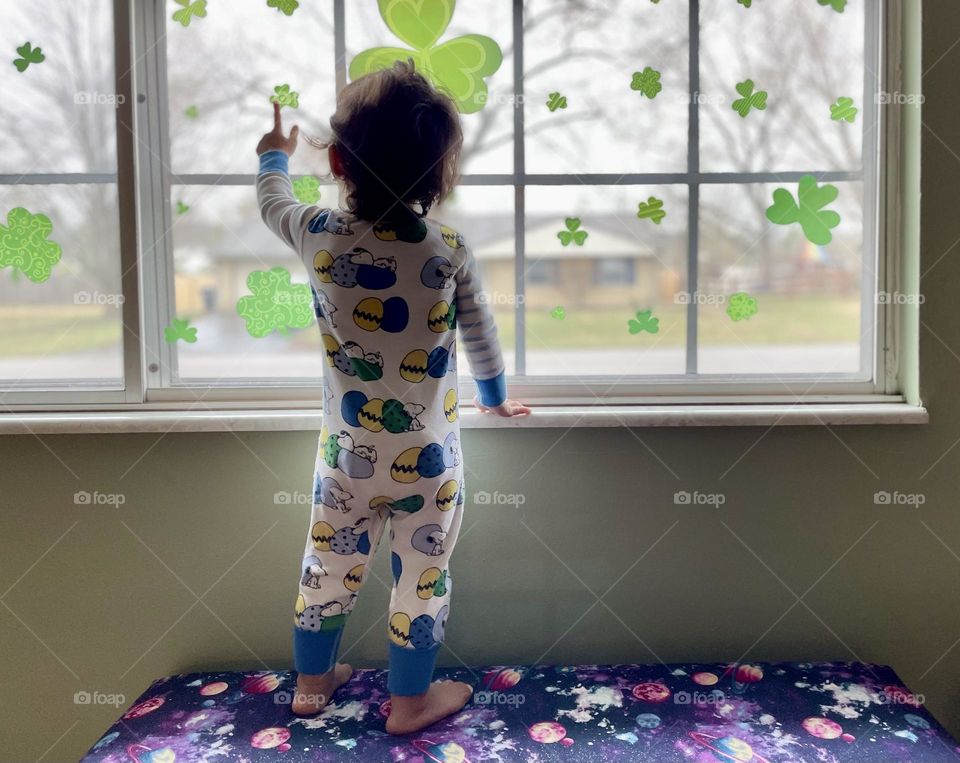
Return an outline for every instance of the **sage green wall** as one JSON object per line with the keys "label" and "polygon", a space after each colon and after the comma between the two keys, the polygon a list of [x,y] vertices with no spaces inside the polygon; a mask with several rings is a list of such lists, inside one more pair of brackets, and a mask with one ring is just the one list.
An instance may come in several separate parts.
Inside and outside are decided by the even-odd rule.
{"label": "sage green wall", "polygon": [[[920,384],[933,421],[922,427],[723,429],[467,431],[468,495],[481,488],[524,494],[524,507],[470,505],[453,567],[456,584],[444,663],[607,662],[853,659],[891,664],[955,735],[960,730],[960,598],[960,511],[957,506],[960,427],[960,314],[957,310],[960,142],[956,81],[960,57],[960,5],[949,0],[926,3],[922,255],[925,276]],[[292,602],[308,509],[274,505],[275,491],[309,490],[316,435],[307,433],[29,437],[0,437],[3,480],[0,521],[0,732],[2,760],[75,761],[119,714],[114,707],[75,705],[77,690],[137,696],[155,676],[198,669],[288,667]],[[382,665],[387,587],[372,577],[353,615],[346,635],[347,659],[359,666]],[[723,492],[727,502],[720,509],[673,505],[674,491]],[[76,490],[124,493],[122,508],[74,506]],[[874,506],[875,490],[924,494],[921,508]],[[373,567],[380,581],[390,580],[386,554]]]}

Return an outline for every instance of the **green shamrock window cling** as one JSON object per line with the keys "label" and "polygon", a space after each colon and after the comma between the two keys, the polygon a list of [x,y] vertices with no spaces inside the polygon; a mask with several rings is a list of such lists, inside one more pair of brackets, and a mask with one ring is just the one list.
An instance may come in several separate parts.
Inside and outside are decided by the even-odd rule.
{"label": "green shamrock window cling", "polygon": [[397,47],[377,47],[360,52],[351,62],[349,68],[350,79],[355,79],[374,71],[390,67],[397,61],[413,59],[415,67],[437,87],[451,95],[462,113],[476,113],[486,105],[488,88],[485,79],[495,73],[502,65],[502,52],[496,41],[484,35],[474,34],[463,35],[438,44],[440,38],[448,27],[455,9],[455,0],[378,0],[380,14],[390,31],[412,49]]}
{"label": "green shamrock window cling", "polygon": [[558,232],[557,236],[563,246],[566,247],[572,242],[578,246],[582,246],[589,235],[587,231],[580,229],[581,223],[581,219],[577,217],[573,218],[565,218],[565,226],[566,230]]}
{"label": "green shamrock window cling", "polygon": [[168,326],[164,328],[163,334],[166,343],[172,344],[180,340],[190,343],[195,343],[197,340],[197,328],[190,326],[190,319],[178,319],[174,318]]}
{"label": "green shamrock window cling", "polygon": [[267,0],[267,6],[278,10],[287,16],[291,16],[299,6],[299,0]]}
{"label": "green shamrock window cling", "polygon": [[275,267],[268,271],[253,271],[248,275],[247,284],[251,294],[240,298],[237,303],[237,313],[245,320],[247,332],[255,338],[262,338],[275,331],[286,335],[290,328],[305,328],[314,321],[313,298],[309,284],[292,284],[289,271],[281,267]]}
{"label": "green shamrock window cling", "polygon": [[646,331],[652,334],[659,333],[659,318],[653,317],[652,310],[637,311],[635,318],[628,320],[628,330],[631,335],[636,334]]}
{"label": "green shamrock window cling", "polygon": [[648,66],[641,72],[634,72],[632,76],[631,89],[638,91],[643,95],[653,100],[663,89],[660,81],[662,73]]}
{"label": "green shamrock window cling", "polygon": [[758,306],[757,299],[745,292],[738,292],[730,296],[726,310],[728,317],[732,320],[736,322],[747,319],[754,315],[758,312]]}
{"label": "green shamrock window cling", "polygon": [[299,108],[299,93],[291,90],[291,86],[285,83],[274,87],[274,94],[269,98],[270,102],[279,104],[282,107]]}
{"label": "green shamrock window cling", "polygon": [[33,283],[41,283],[49,279],[53,266],[60,261],[62,254],[61,246],[47,239],[54,228],[49,218],[42,214],[32,214],[26,208],[18,207],[9,212],[6,225],[0,225],[0,267],[12,267],[14,275],[21,271]]}
{"label": "green shamrock window cling", "polygon": [[820,5],[824,6],[828,6],[838,13],[843,13],[847,4],[847,0],[817,0]]}
{"label": "green shamrock window cling", "polygon": [[292,187],[295,198],[303,204],[314,204],[318,202],[321,197],[320,189],[320,182],[315,176],[304,176],[292,182]]}
{"label": "green shamrock window cling", "polygon": [[28,41],[21,46],[16,48],[19,57],[13,60],[13,64],[20,73],[24,73],[31,64],[37,64],[41,63],[46,59],[40,47],[33,47],[32,43]]}
{"label": "green shamrock window cling", "polygon": [[664,208],[664,203],[661,199],[651,196],[647,202],[640,202],[638,206],[637,218],[642,219],[650,219],[654,224],[659,225],[667,214]]}
{"label": "green shamrock window cling", "polygon": [[814,175],[805,175],[800,179],[797,200],[787,189],[781,188],[774,191],[773,196],[774,203],[766,211],[766,216],[771,222],[781,225],[800,224],[806,238],[812,243],[823,246],[830,243],[832,239],[831,230],[840,224],[841,218],[837,212],[824,209],[838,198],[839,192],[835,186],[828,184],[819,186]]}
{"label": "green shamrock window cling", "polygon": [[835,121],[845,121],[849,123],[854,123],[858,113],[858,109],[856,108],[854,99],[849,97],[840,97],[831,107],[831,118]]}
{"label": "green shamrock window cling", "polygon": [[174,12],[172,18],[175,22],[180,23],[184,28],[189,26],[194,17],[199,18],[205,18],[207,13],[206,8],[207,0],[175,0],[173,1],[182,8]]}
{"label": "green shamrock window cling", "polygon": [[754,109],[762,111],[766,109],[768,96],[767,91],[759,90],[755,90],[755,85],[752,79],[748,79],[736,85],[736,92],[743,97],[735,100],[732,105],[733,110],[737,112],[741,117],[746,118],[750,112]]}

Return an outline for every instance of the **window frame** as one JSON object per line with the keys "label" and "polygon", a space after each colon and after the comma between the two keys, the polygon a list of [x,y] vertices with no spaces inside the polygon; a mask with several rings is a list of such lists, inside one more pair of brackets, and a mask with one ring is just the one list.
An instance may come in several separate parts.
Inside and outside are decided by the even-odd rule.
{"label": "window frame", "polygon": [[[125,98],[117,110],[117,175],[101,182],[117,182],[119,203],[123,302],[124,388],[10,390],[2,395],[7,411],[289,409],[316,407],[321,385],[290,382],[213,385],[172,385],[176,348],[161,341],[162,329],[174,311],[173,270],[171,192],[172,185],[243,185],[252,188],[255,174],[174,174],[170,166],[165,30],[169,20],[165,1],[114,0],[116,92]],[[525,341],[523,299],[516,300],[516,373],[507,379],[511,395],[538,405],[672,405],[784,403],[902,403],[899,348],[902,305],[876,304],[878,291],[894,292],[905,265],[901,224],[902,188],[900,142],[903,130],[901,106],[874,107],[874,92],[900,92],[903,80],[902,9],[889,0],[865,4],[865,95],[863,157],[876,156],[878,161],[864,161],[860,172],[816,173],[825,181],[855,180],[864,183],[864,250],[876,251],[876,283],[862,276],[861,326],[871,323],[871,342],[861,343],[861,359],[873,355],[872,372],[855,374],[727,375],[693,378],[697,354],[697,304],[687,305],[687,374],[623,380],[601,375],[524,377]],[[698,99],[689,98],[688,171],[680,173],[592,174],[529,174],[525,172],[524,108],[514,107],[514,172],[464,175],[461,184],[514,187],[515,285],[518,294],[524,293],[525,196],[527,187],[576,184],[621,186],[683,184],[688,186],[688,292],[695,293],[698,273],[697,212],[701,185],[729,182],[795,182],[810,170],[781,173],[700,173]],[[523,0],[513,0],[513,75],[515,103],[524,103]],[[331,0],[334,20],[334,70],[338,89],[346,83],[345,0]],[[690,0],[689,92],[699,92],[699,0]],[[472,380],[461,374],[461,400],[473,399]],[[48,176],[25,176],[21,182],[50,182]],[[870,77],[872,61],[880,81],[877,86]]]}

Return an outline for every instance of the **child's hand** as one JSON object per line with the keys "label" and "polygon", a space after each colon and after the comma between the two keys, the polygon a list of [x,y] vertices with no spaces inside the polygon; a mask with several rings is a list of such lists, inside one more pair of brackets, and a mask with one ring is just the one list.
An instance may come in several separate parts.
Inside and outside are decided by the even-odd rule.
{"label": "child's hand", "polygon": [[257,147],[257,154],[259,155],[271,150],[280,150],[291,156],[296,150],[299,132],[298,126],[294,125],[288,137],[284,136],[281,120],[280,104],[274,103],[274,124],[273,129],[262,137]]}
{"label": "child's hand", "polygon": [[494,407],[487,406],[480,402],[479,397],[474,397],[474,406],[482,413],[494,413],[503,417],[508,417],[532,414],[531,408],[515,400],[508,399],[498,406]]}

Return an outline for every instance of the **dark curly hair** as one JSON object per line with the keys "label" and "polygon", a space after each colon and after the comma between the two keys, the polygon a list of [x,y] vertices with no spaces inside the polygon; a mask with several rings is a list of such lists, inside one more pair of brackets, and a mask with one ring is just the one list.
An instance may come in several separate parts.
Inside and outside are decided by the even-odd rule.
{"label": "dark curly hair", "polygon": [[341,90],[337,99],[337,109],[330,119],[332,138],[315,146],[333,146],[338,154],[347,195],[346,208],[361,219],[376,221],[402,218],[412,212],[421,217],[451,192],[457,180],[463,138],[458,111],[452,99],[434,88],[426,78],[415,70],[414,62],[410,60],[356,79]]}

